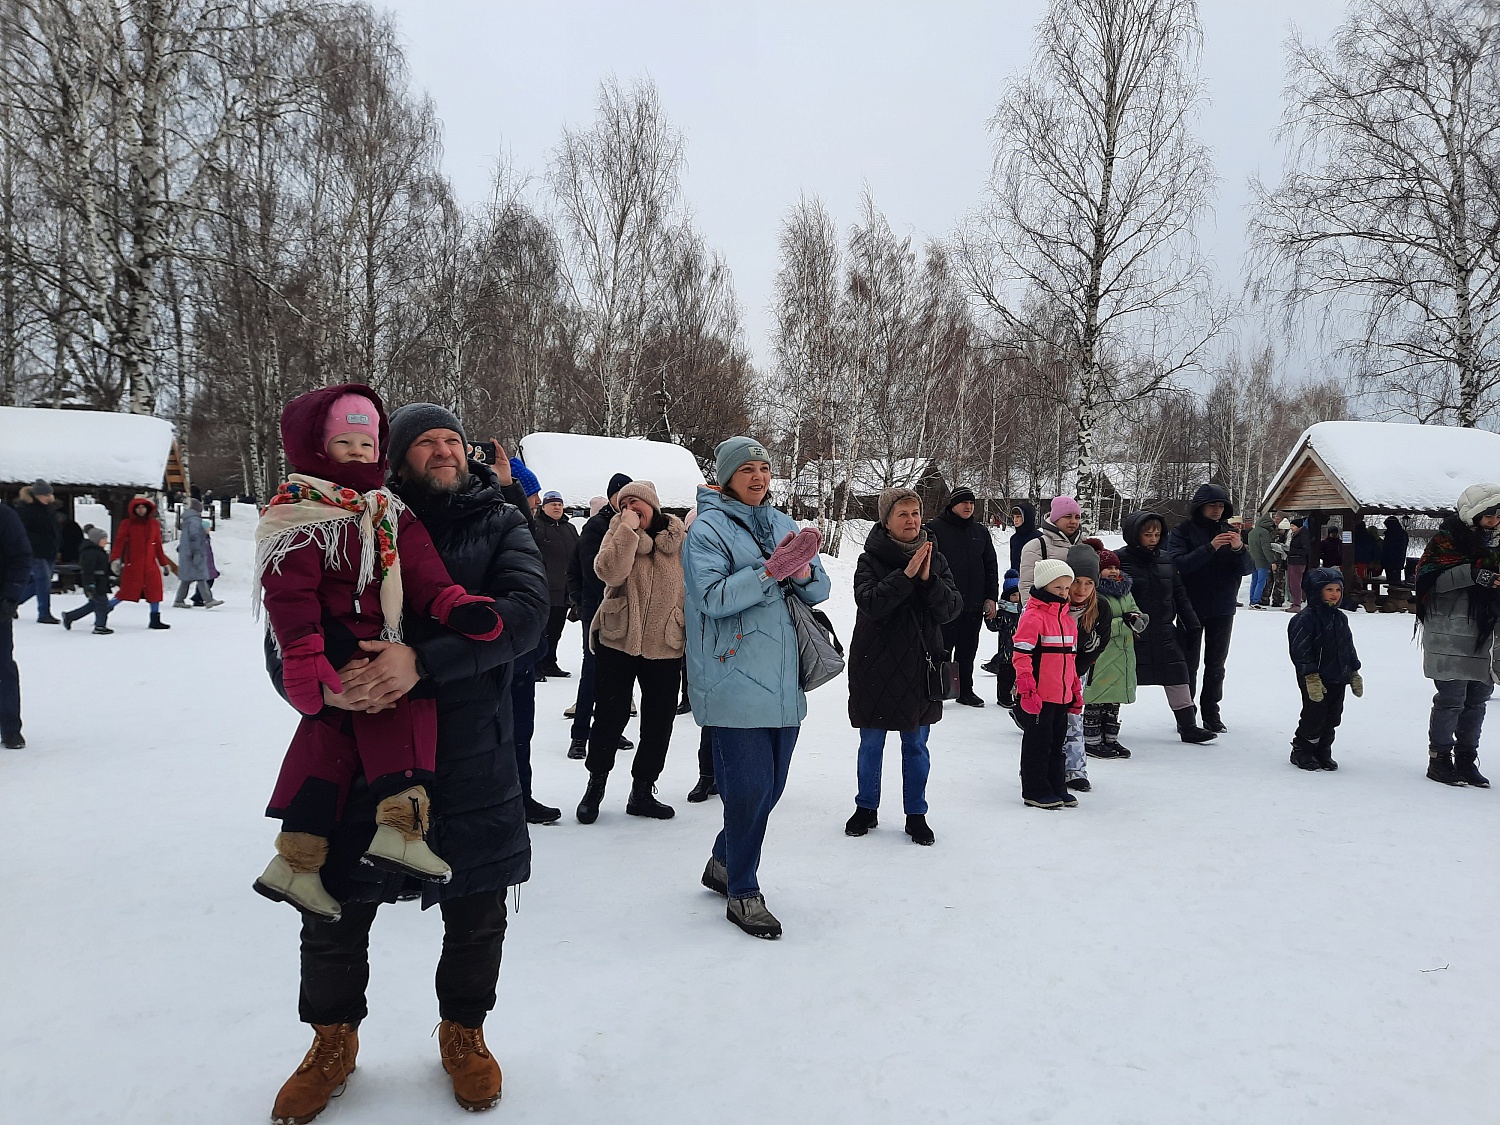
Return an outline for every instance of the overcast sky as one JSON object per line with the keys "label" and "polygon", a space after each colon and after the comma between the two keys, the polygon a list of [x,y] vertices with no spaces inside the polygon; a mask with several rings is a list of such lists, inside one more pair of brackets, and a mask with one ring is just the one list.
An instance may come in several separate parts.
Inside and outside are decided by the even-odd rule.
{"label": "overcast sky", "polygon": [[[584,124],[591,118],[598,80],[607,73],[654,78],[669,117],[686,135],[688,164],[683,188],[699,229],[729,260],[744,310],[749,341],[759,361],[769,359],[770,301],[779,223],[800,193],[821,196],[842,229],[854,219],[862,185],[868,183],[895,230],[944,237],[980,197],[992,157],[987,123],[1007,79],[1025,68],[1045,0],[835,2],[673,3],[662,0],[399,0],[386,4],[397,16],[416,85],[432,95],[445,127],[445,164],[464,200],[483,199],[497,155],[507,152],[517,168],[539,178],[564,124]],[[1221,186],[1217,214],[1201,233],[1225,283],[1238,293],[1249,174],[1274,178],[1280,163],[1274,137],[1280,118],[1285,41],[1294,24],[1306,37],[1325,41],[1346,7],[1345,0],[1199,0],[1205,40],[1202,69],[1207,93],[1199,134],[1214,151]],[[1308,361],[1289,356],[1294,372]]]}

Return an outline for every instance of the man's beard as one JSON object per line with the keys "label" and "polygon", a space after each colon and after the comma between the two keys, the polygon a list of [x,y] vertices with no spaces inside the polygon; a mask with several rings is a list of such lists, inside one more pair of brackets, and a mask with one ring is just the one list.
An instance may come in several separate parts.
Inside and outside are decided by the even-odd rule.
{"label": "man's beard", "polygon": [[424,500],[435,503],[443,502],[464,490],[472,478],[466,467],[460,467],[451,482],[446,483],[426,474],[413,474],[407,483],[417,490]]}

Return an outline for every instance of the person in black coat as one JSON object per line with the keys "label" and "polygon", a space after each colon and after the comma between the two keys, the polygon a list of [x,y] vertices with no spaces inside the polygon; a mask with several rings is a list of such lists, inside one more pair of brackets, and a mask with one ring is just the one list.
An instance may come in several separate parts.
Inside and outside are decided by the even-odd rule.
{"label": "person in black coat", "polygon": [[1380,560],[1382,570],[1389,582],[1400,583],[1404,581],[1404,569],[1406,565],[1409,536],[1398,517],[1391,515],[1383,522],[1386,530],[1382,545]]}
{"label": "person in black coat", "polygon": [[1305,770],[1337,770],[1337,763],[1331,758],[1331,747],[1343,712],[1346,688],[1359,698],[1363,693],[1363,684],[1351,629],[1342,606],[1345,583],[1341,570],[1319,567],[1308,572],[1303,583],[1308,605],[1289,621],[1288,632],[1289,650],[1301,693],[1302,707],[1290,754],[1291,763]]}
{"label": "person in black coat", "polygon": [[13,655],[13,639],[16,608],[31,580],[31,544],[18,513],[8,505],[0,504],[0,744],[9,749],[23,749],[19,670]]}
{"label": "person in black coat", "polygon": [[98,635],[109,635],[114,632],[106,624],[112,608],[109,596],[114,578],[107,546],[107,535],[103,528],[90,527],[78,552],[77,560],[80,568],[80,586],[87,599],[84,604],[61,615],[64,628],[70,630],[73,623],[92,613],[95,619],[93,632]]}
{"label": "person in black coat", "polygon": [[[610,479],[607,491],[608,502],[586,522],[579,534],[578,544],[568,572],[567,583],[570,603],[577,607],[584,633],[583,657],[570,736],[569,758],[583,760],[586,756],[595,702],[595,659],[587,640],[593,618],[604,600],[605,584],[596,574],[594,566],[601,543],[617,511],[613,503],[616,493],[634,479],[623,473],[616,473]],[[632,749],[630,741],[621,737],[620,749]]]}
{"label": "person in black coat", "polygon": [[1019,501],[1011,508],[1010,517],[1013,533],[1009,543],[1010,559],[1010,569],[1019,572],[1021,552],[1029,541],[1040,536],[1035,509],[1029,501]]}
{"label": "person in black coat", "polygon": [[1227,731],[1220,714],[1226,665],[1241,580],[1253,570],[1253,563],[1237,529],[1228,522],[1235,512],[1227,490],[1211,482],[1200,487],[1192,498],[1191,517],[1172,529],[1164,552],[1178,570],[1201,625],[1182,627],[1182,647],[1188,662],[1190,688],[1198,695],[1198,671],[1201,652],[1203,667],[1202,691],[1198,699],[1204,728],[1219,734]]}
{"label": "person in black coat", "polygon": [[[420,615],[407,615],[404,643],[362,642],[366,662],[339,651],[330,631],[328,660],[339,669],[345,691],[325,698],[344,709],[368,709],[407,694],[430,694],[437,701],[437,744],[428,841],[454,869],[450,883],[412,882],[358,862],[374,831],[373,803],[363,777],[356,780],[321,873],[326,886],[344,905],[339,922],[303,916],[299,1016],[322,1029],[356,1026],[365,1015],[369,932],[379,905],[420,894],[424,907],[439,906],[445,934],[436,979],[444,1043],[460,1028],[464,1052],[483,1048],[480,1027],[493,1004],[506,923],[505,891],[529,878],[531,853],[514,748],[509,693],[512,661],[538,648],[549,600],[542,561],[522,513],[503,499],[497,476],[485,465],[464,459],[464,436],[458,420],[440,405],[416,404],[399,409],[390,419],[391,486],[425,526],[454,582],[494,600],[505,627],[493,641],[472,641]],[[307,1075],[300,1071],[289,1080],[277,1101],[308,1097]],[[268,643],[267,667],[279,689],[280,660]],[[445,1061],[457,1077],[462,1060],[445,1048]],[[490,1058],[486,1055],[465,1056],[479,1066]]]}
{"label": "person in black coat", "polygon": [[558,647],[567,619],[569,603],[568,574],[577,553],[579,533],[565,514],[564,499],[557,491],[549,491],[544,494],[540,508],[535,516],[533,527],[547,573],[551,605],[545,636],[547,642],[546,655],[538,670],[540,674],[549,677],[568,678],[571,674],[557,664]]}
{"label": "person in black coat", "polygon": [[1183,742],[1198,743],[1214,740],[1215,735],[1199,726],[1189,683],[1188,664],[1181,646],[1179,624],[1192,630],[1201,627],[1179,572],[1161,548],[1166,526],[1164,518],[1155,512],[1142,511],[1126,514],[1121,527],[1126,546],[1119,552],[1121,570],[1132,579],[1132,593],[1140,610],[1150,619],[1146,631],[1137,638],[1135,646],[1138,685],[1163,685]]}
{"label": "person in black coat", "polygon": [[947,562],[955,584],[964,602],[963,613],[943,627],[945,649],[960,668],[960,690],[957,702],[967,706],[984,707],[984,702],[973,692],[973,669],[982,622],[996,613],[999,584],[997,556],[989,529],[974,520],[975,498],[971,489],[961,487],[953,491],[942,514],[927,524],[926,533]]}
{"label": "person in black coat", "polygon": [[942,627],[962,613],[965,604],[945,558],[921,526],[921,499],[909,488],[889,488],[881,494],[877,507],[882,521],[870,530],[856,568],[854,587],[857,616],[849,651],[848,671],[850,721],[860,732],[856,810],[844,827],[847,835],[862,836],[877,825],[883,755],[888,731],[900,731],[906,833],[918,844],[931,845],[935,837],[926,822],[925,787],[929,770],[928,737],[931,725],[942,718],[942,699],[932,699],[927,672],[942,658]]}
{"label": "person in black coat", "polygon": [[20,489],[15,505],[15,511],[23,525],[30,544],[30,583],[19,600],[24,601],[36,596],[39,624],[58,624],[60,620],[52,615],[50,607],[51,586],[59,547],[58,528],[54,513],[54,490],[49,482],[40,479]]}

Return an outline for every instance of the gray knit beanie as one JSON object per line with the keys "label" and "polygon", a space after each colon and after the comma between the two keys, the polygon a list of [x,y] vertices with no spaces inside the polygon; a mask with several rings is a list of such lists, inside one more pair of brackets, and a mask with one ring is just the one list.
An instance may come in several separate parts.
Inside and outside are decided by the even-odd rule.
{"label": "gray knit beanie", "polygon": [[398,409],[388,418],[388,440],[387,462],[393,475],[400,476],[404,468],[409,447],[421,434],[434,429],[449,429],[459,434],[461,439],[468,443],[461,424],[456,416],[444,407],[430,403],[412,403]]}
{"label": "gray knit beanie", "polygon": [[906,500],[917,500],[920,505],[920,497],[913,489],[902,487],[892,487],[884,490],[878,498],[877,503],[879,522],[884,526],[896,504]]}
{"label": "gray knit beanie", "polygon": [[1088,577],[1097,584],[1100,578],[1101,569],[1099,556],[1094,547],[1081,542],[1069,548],[1067,555],[1067,562],[1075,577]]}

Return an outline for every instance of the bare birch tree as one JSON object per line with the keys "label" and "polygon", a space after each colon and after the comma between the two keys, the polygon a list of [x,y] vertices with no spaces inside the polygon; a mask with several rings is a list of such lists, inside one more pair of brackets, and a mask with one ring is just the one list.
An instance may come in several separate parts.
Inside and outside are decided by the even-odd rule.
{"label": "bare birch tree", "polygon": [[1500,376],[1500,34],[1496,5],[1455,0],[1359,0],[1325,49],[1294,36],[1288,49],[1289,75],[1283,132],[1289,167],[1274,190],[1254,180],[1258,209],[1250,226],[1256,249],[1253,291],[1291,313],[1316,306],[1326,313],[1325,324],[1383,408],[1424,421],[1452,421],[1471,427],[1494,412]]}

